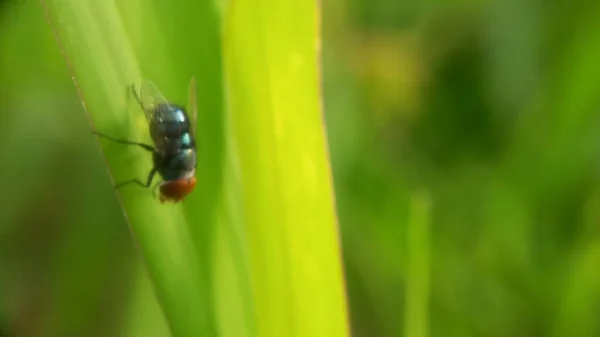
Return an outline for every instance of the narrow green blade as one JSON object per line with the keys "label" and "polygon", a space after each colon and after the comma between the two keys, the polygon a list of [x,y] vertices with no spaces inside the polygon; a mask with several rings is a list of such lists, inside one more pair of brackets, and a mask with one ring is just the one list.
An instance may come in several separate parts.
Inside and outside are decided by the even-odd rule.
{"label": "narrow green blade", "polygon": [[288,0],[238,0],[230,3],[225,15],[224,51],[229,104],[239,158],[246,226],[249,239],[250,260],[259,336],[299,336],[324,337],[347,336],[348,332],[345,294],[331,175],[322,115],[319,81],[319,39],[317,2]]}

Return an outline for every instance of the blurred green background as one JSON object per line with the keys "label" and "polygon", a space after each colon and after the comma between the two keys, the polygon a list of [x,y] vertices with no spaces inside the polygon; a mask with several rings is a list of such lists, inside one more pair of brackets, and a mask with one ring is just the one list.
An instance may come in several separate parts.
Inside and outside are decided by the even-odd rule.
{"label": "blurred green background", "polygon": [[[600,2],[591,0],[574,2],[521,0],[471,1],[322,0],[324,100],[343,247],[353,336],[600,336],[600,106]],[[167,330],[112,190],[111,183],[70,78],[39,4],[33,0],[0,1],[0,182],[0,336],[168,336]]]}

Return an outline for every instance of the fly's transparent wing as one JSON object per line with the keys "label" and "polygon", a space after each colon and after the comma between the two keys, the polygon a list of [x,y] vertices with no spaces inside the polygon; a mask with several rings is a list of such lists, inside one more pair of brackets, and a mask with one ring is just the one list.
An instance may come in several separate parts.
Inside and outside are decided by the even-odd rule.
{"label": "fly's transparent wing", "polygon": [[194,77],[192,77],[189,82],[188,95],[188,103],[187,107],[189,114],[192,131],[194,135],[197,127],[197,96],[196,81]]}
{"label": "fly's transparent wing", "polygon": [[150,81],[144,81],[140,87],[140,94],[138,100],[142,107],[149,122],[151,122],[158,118],[162,118],[162,116],[156,115],[161,113],[162,110],[156,108],[160,105],[168,105],[170,104],[154,83]]}

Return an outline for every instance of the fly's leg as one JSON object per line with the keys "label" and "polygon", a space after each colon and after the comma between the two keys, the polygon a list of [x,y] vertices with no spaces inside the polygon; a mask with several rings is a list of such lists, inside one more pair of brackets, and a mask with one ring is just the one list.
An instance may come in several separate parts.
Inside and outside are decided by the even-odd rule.
{"label": "fly's leg", "polygon": [[141,107],[144,108],[143,104],[140,97],[139,96],[135,88],[135,84],[132,83],[131,86],[131,90],[136,100]]}
{"label": "fly's leg", "polygon": [[113,141],[122,144],[139,146],[146,150],[151,152],[155,152],[155,148],[150,145],[138,142],[131,141],[123,139],[116,138],[96,131],[91,132],[99,136]]}
{"label": "fly's leg", "polygon": [[[115,142],[127,145],[134,145],[139,146],[146,150],[154,153],[155,149],[151,146],[146,144],[127,140],[115,138],[98,132],[93,130],[93,133],[99,136],[106,138]],[[139,185],[145,188],[149,188],[151,184],[155,174],[158,170],[156,168],[152,168],[148,175],[147,180],[145,184],[138,179],[134,179],[122,182],[115,185],[115,190],[127,185],[134,183]]]}
{"label": "fly's leg", "polygon": [[150,111],[152,110],[144,106],[143,102],[142,102],[141,98],[136,90],[135,85],[136,84],[131,84],[131,90],[135,99],[144,111]]}
{"label": "fly's leg", "polygon": [[152,168],[148,175],[147,180],[145,184],[140,181],[141,180],[135,179],[134,179],[122,182],[115,185],[115,189],[118,189],[124,186],[131,184],[135,184],[140,185],[140,186],[145,188],[149,188],[157,171],[157,169],[156,168]]}

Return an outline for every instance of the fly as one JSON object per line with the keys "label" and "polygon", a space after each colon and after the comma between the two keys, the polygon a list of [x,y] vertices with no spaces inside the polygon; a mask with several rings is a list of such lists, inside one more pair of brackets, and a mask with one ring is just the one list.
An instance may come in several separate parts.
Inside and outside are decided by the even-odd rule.
{"label": "fly", "polygon": [[114,188],[118,189],[129,184],[136,184],[145,188],[150,187],[157,172],[163,180],[158,186],[160,191],[159,199],[161,203],[168,201],[178,202],[192,192],[196,184],[196,146],[194,137],[197,113],[196,96],[196,83],[194,77],[189,82],[188,97],[188,105],[192,118],[191,122],[184,107],[169,102],[152,82],[146,81],[141,84],[139,95],[132,83],[131,89],[136,100],[143,110],[147,119],[149,130],[154,146],[134,141],[116,138],[99,132],[93,131],[96,135],[122,144],[138,146],[152,153],[153,159],[153,166],[148,174],[145,183],[138,179],[132,179],[118,183]]}

